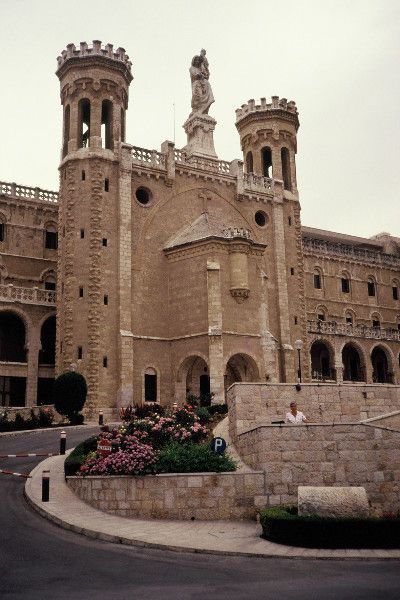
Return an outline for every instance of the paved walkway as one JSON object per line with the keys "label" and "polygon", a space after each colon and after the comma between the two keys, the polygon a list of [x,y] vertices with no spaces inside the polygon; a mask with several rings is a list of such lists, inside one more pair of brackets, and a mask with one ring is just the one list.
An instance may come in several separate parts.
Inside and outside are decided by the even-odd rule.
{"label": "paved walkway", "polygon": [[[28,502],[43,516],[64,528],[92,538],[129,545],[168,549],[169,550],[265,557],[333,559],[400,559],[400,550],[307,549],[280,545],[269,542],[260,538],[261,529],[259,523],[248,521],[213,521],[204,522],[129,519],[107,514],[93,508],[79,499],[66,485],[63,472],[64,456],[55,456],[45,460],[32,471],[32,478],[26,481],[25,494]],[[50,501],[46,503],[41,502],[41,475],[43,469],[50,469]]]}

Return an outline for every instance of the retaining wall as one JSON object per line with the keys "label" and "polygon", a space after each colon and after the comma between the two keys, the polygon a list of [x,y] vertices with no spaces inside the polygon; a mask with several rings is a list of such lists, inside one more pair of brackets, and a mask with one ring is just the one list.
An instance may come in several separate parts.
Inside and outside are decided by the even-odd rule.
{"label": "retaining wall", "polygon": [[237,435],[246,430],[260,424],[269,424],[273,421],[284,420],[286,413],[290,410],[289,405],[291,400],[296,400],[299,408],[306,416],[309,421],[318,423],[360,421],[400,410],[400,386],[379,384],[302,384],[299,392],[293,384],[278,384],[234,383],[227,392],[227,401],[229,408],[229,429],[232,440],[236,440]]}
{"label": "retaining wall", "polygon": [[140,477],[120,476],[107,476],[67,477],[67,484],[82,500],[94,507],[109,513],[125,517],[144,518],[154,518],[210,520],[220,520],[254,518],[257,512],[257,508],[267,506],[267,499],[264,492],[264,472],[254,472],[252,473],[210,473],[149,475]]}
{"label": "retaining wall", "polygon": [[321,486],[362,486],[366,488],[367,494],[373,508],[385,511],[398,511],[400,507],[400,432],[369,424],[346,424],[292,425],[265,425],[240,434],[237,438],[236,446],[243,460],[253,468],[265,470],[267,491],[270,505],[297,502],[297,488],[304,485]]}

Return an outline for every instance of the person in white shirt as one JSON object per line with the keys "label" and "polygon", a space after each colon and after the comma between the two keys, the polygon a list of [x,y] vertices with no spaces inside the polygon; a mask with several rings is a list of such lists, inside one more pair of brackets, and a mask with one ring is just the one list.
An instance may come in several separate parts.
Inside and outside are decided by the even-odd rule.
{"label": "person in white shirt", "polygon": [[294,400],[290,404],[290,412],[286,413],[285,423],[289,423],[296,424],[300,424],[304,422],[308,422],[305,416],[302,412],[297,410],[297,404]]}

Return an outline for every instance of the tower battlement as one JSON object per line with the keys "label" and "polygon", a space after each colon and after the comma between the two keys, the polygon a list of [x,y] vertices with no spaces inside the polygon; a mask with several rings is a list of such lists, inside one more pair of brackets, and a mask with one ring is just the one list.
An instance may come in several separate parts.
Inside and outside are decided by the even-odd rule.
{"label": "tower battlement", "polygon": [[296,105],[294,101],[289,101],[285,98],[279,98],[279,96],[271,96],[271,103],[267,103],[266,98],[264,97],[260,99],[260,104],[256,104],[254,99],[250,99],[247,103],[243,104],[240,108],[236,109],[236,124],[237,124],[249,115],[256,114],[262,115],[271,111],[285,111],[296,118],[298,121],[298,113]]}
{"label": "tower battlement", "polygon": [[78,49],[73,43],[68,44],[66,50],[65,48],[57,58],[57,75],[59,75],[65,65],[70,62],[76,64],[76,61],[86,59],[92,60],[96,59],[112,61],[124,70],[129,81],[133,79],[131,72],[132,63],[126,53],[124,48],[119,47],[114,51],[113,44],[108,43],[103,46],[101,41],[97,40],[93,40],[92,45],[88,45],[87,42],[81,42]]}

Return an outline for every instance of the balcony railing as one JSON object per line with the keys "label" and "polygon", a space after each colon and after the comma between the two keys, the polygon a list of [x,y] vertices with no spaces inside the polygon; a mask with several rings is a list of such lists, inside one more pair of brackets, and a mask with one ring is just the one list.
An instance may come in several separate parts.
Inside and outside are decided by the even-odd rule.
{"label": "balcony railing", "polygon": [[36,187],[35,188],[21,185],[14,183],[0,182],[0,195],[15,197],[27,200],[34,200],[54,204],[58,203],[59,196],[57,192],[46,190]]}
{"label": "balcony railing", "polygon": [[17,287],[12,284],[0,284],[0,302],[17,303],[30,304],[35,305],[56,306],[57,296],[56,291],[50,290],[45,290],[34,287],[34,288]]}
{"label": "balcony railing", "polygon": [[335,256],[358,260],[375,265],[382,265],[396,267],[400,267],[400,257],[375,250],[360,248],[354,245],[328,241],[312,238],[305,235],[302,240],[303,250],[312,254],[327,255]]}
{"label": "balcony railing", "polygon": [[374,339],[378,339],[392,341],[400,341],[400,331],[396,329],[384,329],[377,327],[372,327],[360,324],[356,325],[348,323],[338,323],[334,321],[309,320],[308,323],[308,333],[334,335]]}

